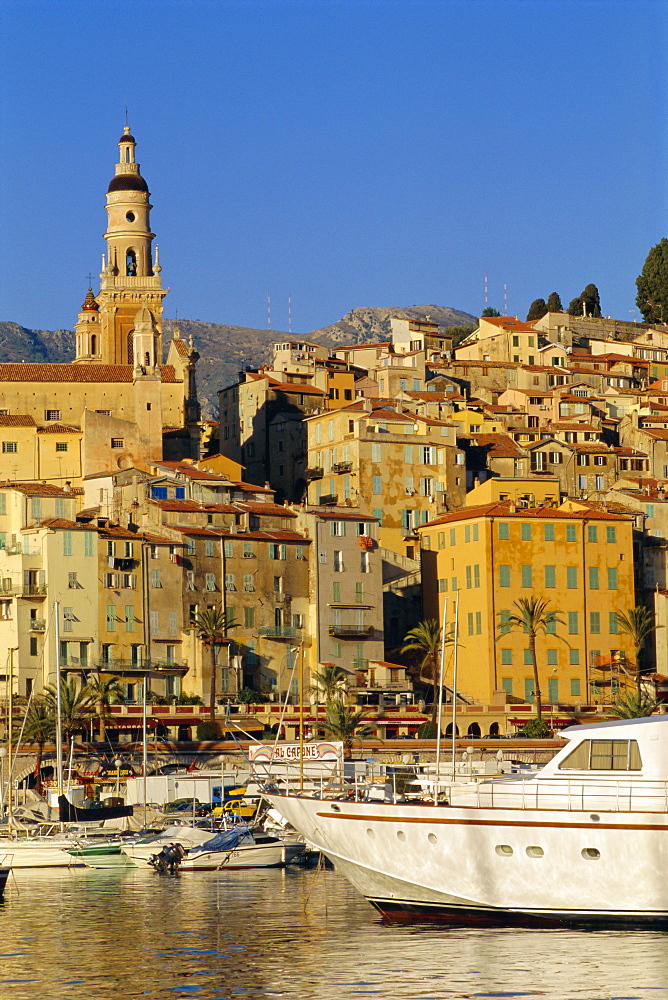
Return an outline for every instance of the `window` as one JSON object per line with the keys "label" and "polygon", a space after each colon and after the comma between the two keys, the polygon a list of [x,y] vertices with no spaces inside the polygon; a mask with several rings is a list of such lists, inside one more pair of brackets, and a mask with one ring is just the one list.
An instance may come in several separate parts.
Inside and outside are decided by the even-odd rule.
{"label": "window", "polygon": [[246,606],[244,609],[244,627],[249,628],[254,627],[255,621],[255,611],[254,607],[250,607]]}
{"label": "window", "polygon": [[379,443],[372,443],[372,462],[379,463],[381,462],[381,447]]}
{"label": "window", "polygon": [[522,523],[521,528],[521,539],[530,541],[532,536],[531,528],[531,524],[526,523]]}
{"label": "window", "polygon": [[576,541],[576,525],[567,524],[566,527],[566,542],[572,542]]}
{"label": "window", "polygon": [[[295,559],[299,561],[304,561],[306,557],[304,553],[304,545],[298,544],[295,548]],[[246,555],[245,551],[243,555]],[[249,554],[252,555],[252,552]]]}
{"label": "window", "polygon": [[[254,574],[245,574],[243,577],[243,591],[247,593],[252,593],[255,591],[254,580]],[[226,588],[227,590],[227,583]]]}
{"label": "window", "polygon": [[567,566],[566,570],[567,584],[566,584],[568,589],[577,589],[578,585],[578,572],[577,567],[571,566]]}
{"label": "window", "polygon": [[510,565],[499,565],[499,587],[510,587]]}
{"label": "window", "polygon": [[547,664],[550,666],[556,666],[558,663],[558,650],[554,649],[547,649]]}
{"label": "window", "polygon": [[61,411],[58,409],[47,409],[45,412],[45,420],[50,421],[57,421],[61,420]]}
{"label": "window", "polygon": [[124,439],[118,438],[111,438],[111,449],[122,449],[124,446]]}
{"label": "window", "polygon": [[214,541],[208,538],[205,542],[205,555],[208,557],[214,557]]}
{"label": "window", "polygon": [[513,691],[513,678],[502,678],[502,690],[507,694],[512,695]]}
{"label": "window", "polygon": [[571,697],[581,697],[581,686],[579,678],[571,678],[570,683],[570,693]]}
{"label": "window", "polygon": [[29,636],[29,651],[31,656],[38,656],[38,640],[36,636]]}
{"label": "window", "polygon": [[[217,587],[216,586],[215,574],[211,573],[205,573],[205,591],[210,592],[216,591]],[[226,590],[228,589],[235,590],[234,583],[231,588],[227,588],[227,579],[230,575],[233,583],[234,579],[234,574],[226,574]]]}
{"label": "window", "polygon": [[333,553],[333,572],[343,572],[344,568],[343,561],[343,552],[339,550],[335,550]]}
{"label": "window", "polygon": [[555,541],[555,528],[554,524],[544,524],[544,541]]}
{"label": "window", "polygon": [[68,442],[56,442],[55,451],[62,453],[68,451]]}
{"label": "window", "polygon": [[638,771],[643,767],[637,741],[633,740],[586,740],[576,746],[572,752],[560,763],[560,769],[597,770],[617,771],[622,770]]}
{"label": "window", "polygon": [[594,589],[599,589],[599,572],[597,567],[589,567],[589,588],[593,590]]}
{"label": "window", "polygon": [[422,458],[423,464],[434,464],[435,460],[435,449],[430,446],[424,446],[422,449]]}
{"label": "window", "polygon": [[482,634],[482,613],[479,611],[475,613],[475,633],[478,635]]}
{"label": "window", "polygon": [[9,441],[2,441],[2,453],[16,453],[18,449],[17,446],[17,442]]}
{"label": "window", "polygon": [[509,522],[498,522],[498,535],[499,539],[508,540],[509,538]]}
{"label": "window", "polygon": [[472,566],[465,566],[465,585],[467,589],[471,589],[472,585]]}
{"label": "window", "polygon": [[512,665],[513,659],[512,653],[512,649],[501,649],[501,661],[502,665]]}
{"label": "window", "polygon": [[413,464],[413,445],[404,445],[404,464],[410,465]]}
{"label": "window", "polygon": [[474,634],[474,615],[472,612],[467,614],[468,634],[470,636]]}
{"label": "window", "polygon": [[170,610],[169,614],[168,625],[168,629],[170,638],[175,638],[177,635],[178,626],[177,613]]}
{"label": "window", "polygon": [[557,703],[559,701],[558,692],[558,687],[559,683],[558,678],[550,677],[548,680],[548,701],[553,704]]}
{"label": "window", "polygon": [[[186,551],[186,555],[191,556],[196,556],[196,541],[192,538],[187,539]],[[232,544],[226,542],[223,544],[225,545]],[[229,555],[227,551],[225,551],[225,555]]]}
{"label": "window", "polygon": [[333,582],[333,603],[340,603],[341,599],[341,586],[340,582]]}
{"label": "window", "polygon": [[521,573],[522,587],[532,587],[532,565],[522,565],[521,569]]}
{"label": "window", "polygon": [[580,653],[579,649],[569,649],[569,665],[579,665],[580,661]]}
{"label": "window", "polygon": [[275,595],[279,595],[283,593],[283,581],[281,576],[274,576],[273,581],[273,589]]}
{"label": "window", "polygon": [[72,531],[63,531],[63,556],[70,556],[73,554],[72,541]]}
{"label": "window", "polygon": [[524,695],[525,700],[529,702],[533,702],[535,697],[534,688],[534,682],[533,678],[525,678],[524,683],[525,694]]}
{"label": "window", "polygon": [[151,574],[151,587],[154,589],[158,589],[162,587],[161,578],[161,571],[158,569],[152,569]]}
{"label": "window", "polygon": [[568,628],[569,634],[579,634],[579,612],[568,612]]}
{"label": "window", "polygon": [[619,621],[616,612],[612,611],[613,612],[609,612],[609,626],[608,630],[610,634],[618,634],[618,629]]}
{"label": "window", "polygon": [[150,611],[150,633],[152,637],[156,637],[159,633],[159,612],[155,611]]}
{"label": "window", "polygon": [[545,580],[545,588],[556,588],[556,566],[544,566]]}
{"label": "window", "polygon": [[78,589],[79,585],[77,577],[77,572],[68,572],[68,589]]}
{"label": "window", "polygon": [[606,526],[606,541],[609,543],[616,543],[616,527],[612,526]]}
{"label": "window", "polygon": [[587,538],[588,542],[593,543],[597,543],[597,526],[591,524],[587,526]]}
{"label": "window", "polygon": [[330,524],[330,534],[333,536],[345,536],[346,532],[346,523],[343,521],[331,521]]}
{"label": "window", "polygon": [[[116,630],[116,620],[115,605],[106,605],[106,631],[112,632]],[[71,631],[71,621],[69,628],[65,627],[64,631]]]}
{"label": "window", "polygon": [[474,575],[474,579],[473,584],[474,588],[480,588],[480,567],[478,563],[473,566]]}
{"label": "window", "polygon": [[618,576],[617,569],[612,567],[607,568],[608,584],[608,590],[618,590]]}
{"label": "window", "polygon": [[382,494],[382,477],[378,475],[372,476],[372,494],[377,495]]}
{"label": "window", "polygon": [[132,605],[129,606],[125,606],[125,613],[124,622],[125,632],[134,632],[134,609]]}
{"label": "window", "polygon": [[501,634],[507,634],[510,630],[510,626],[508,620],[511,613],[507,610],[503,610],[499,612],[499,622],[500,630]]}
{"label": "window", "polygon": [[360,564],[360,572],[365,573],[370,573],[370,561],[368,552],[365,551],[361,553]]}

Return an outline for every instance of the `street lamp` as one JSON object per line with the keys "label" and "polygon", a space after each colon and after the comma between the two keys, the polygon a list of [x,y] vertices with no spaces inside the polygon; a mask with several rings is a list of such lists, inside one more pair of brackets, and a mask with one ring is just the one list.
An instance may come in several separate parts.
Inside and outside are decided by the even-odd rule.
{"label": "street lamp", "polygon": [[121,757],[116,757],[114,762],[116,769],[116,798],[119,798],[120,790],[120,769],[122,762]]}

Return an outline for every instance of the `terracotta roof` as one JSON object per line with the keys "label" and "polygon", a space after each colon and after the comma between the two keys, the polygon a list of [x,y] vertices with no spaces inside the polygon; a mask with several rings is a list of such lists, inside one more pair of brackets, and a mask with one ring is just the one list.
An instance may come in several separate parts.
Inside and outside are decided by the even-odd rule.
{"label": "terracotta roof", "polygon": [[35,421],[31,416],[20,414],[14,415],[6,415],[0,416],[0,426],[35,426]]}
{"label": "terracotta roof", "polygon": [[496,458],[518,458],[523,457],[523,452],[511,437],[505,434],[483,433],[474,433],[470,435],[471,441],[476,445],[490,449],[488,452],[489,457]]}
{"label": "terracotta roof", "polygon": [[336,345],[333,349],[333,353],[337,353],[339,351],[351,351],[372,349],[391,346],[392,341],[387,341],[385,342],[372,342],[360,344],[340,346]]}
{"label": "terracotta roof", "polygon": [[648,457],[648,453],[630,447],[614,446],[612,450],[617,454],[622,456],[637,457]]}
{"label": "terracotta roof", "polygon": [[85,491],[80,487],[73,487],[69,491],[54,485],[42,483],[36,483],[14,482],[6,481],[0,483],[0,488],[15,490],[29,496],[45,496],[66,497],[75,495],[82,495]]}
{"label": "terracotta roof", "polygon": [[348,509],[334,508],[314,508],[310,507],[307,512],[315,515],[324,520],[342,520],[359,521],[378,522],[377,517],[359,512],[352,512]]}
{"label": "terracotta roof", "polygon": [[[47,382],[70,383],[133,383],[133,366],[129,365],[82,364],[68,363],[61,364],[45,363],[1,363],[0,368],[0,381],[11,382]],[[173,383],[178,382],[173,366],[161,365],[159,369],[162,382]]]}
{"label": "terracotta roof", "polygon": [[305,536],[297,532],[281,530],[275,530],[239,531],[238,527],[233,526],[221,533],[226,537],[242,540],[273,541],[293,541],[302,543],[311,541]]}
{"label": "terracotta roof", "polygon": [[190,353],[190,350],[187,343],[183,340],[179,338],[180,339],[174,339],[171,341],[180,357],[189,357]]}
{"label": "terracotta roof", "polygon": [[34,526],[38,526],[47,527],[55,529],[72,530],[90,530],[88,525],[82,523],[78,523],[64,518],[47,518],[45,519],[40,519],[34,522]]}
{"label": "terracotta roof", "polygon": [[203,505],[190,500],[158,500],[153,498],[148,501],[163,510],[170,511],[195,512],[198,511],[203,512],[205,509]]}
{"label": "terracotta roof", "polygon": [[550,507],[528,508],[518,507],[512,512],[509,503],[496,502],[490,504],[460,509],[441,516],[423,525],[417,527],[418,531],[427,527],[459,521],[465,521],[483,517],[512,518],[523,520],[531,518],[549,520],[564,520],[581,519],[628,521],[627,517],[592,508],[568,511]]}
{"label": "terracotta roof", "polygon": [[66,433],[81,433],[81,428],[73,425],[69,425],[58,423],[51,424],[38,428],[37,434],[38,433],[42,434],[47,433],[61,434]]}
{"label": "terracotta roof", "polygon": [[286,517],[287,518],[296,518],[297,514],[290,509],[278,504],[266,503],[259,501],[247,501],[243,500],[235,504],[236,511],[244,511],[261,515]]}
{"label": "terracotta roof", "polygon": [[288,394],[296,394],[294,393],[305,394],[318,395],[322,396],[326,395],[326,391],[311,385],[299,383],[277,382],[273,387],[278,391],[282,391]]}
{"label": "terracotta roof", "polygon": [[489,317],[483,317],[479,318],[486,323],[490,323],[501,328],[507,328],[516,331],[534,332],[534,321],[526,322],[519,321],[516,317],[509,316]]}

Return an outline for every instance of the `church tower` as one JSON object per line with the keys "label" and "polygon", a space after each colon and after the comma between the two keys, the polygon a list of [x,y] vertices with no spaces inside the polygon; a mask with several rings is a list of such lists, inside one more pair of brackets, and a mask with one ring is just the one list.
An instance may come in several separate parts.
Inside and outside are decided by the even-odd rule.
{"label": "church tower", "polygon": [[[93,309],[85,304],[76,327],[77,352],[75,362],[83,363],[131,365],[136,375],[146,374],[146,360],[151,368],[162,363],[162,301],[167,292],[162,286],[157,247],[153,256],[152,244],[154,236],[150,228],[150,193],[135,158],[135,140],[127,125],[119,141],[120,156],[106,195],[107,227],[104,237],[107,242],[107,252],[103,257],[100,291],[94,300]],[[135,356],[141,345],[141,357]]]}

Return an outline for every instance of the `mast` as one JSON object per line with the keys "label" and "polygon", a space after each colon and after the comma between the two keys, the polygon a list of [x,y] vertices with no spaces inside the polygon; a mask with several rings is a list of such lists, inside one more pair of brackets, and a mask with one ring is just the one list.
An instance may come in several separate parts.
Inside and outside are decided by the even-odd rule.
{"label": "mast", "polygon": [[56,704],[57,708],[56,729],[56,745],[57,787],[58,797],[63,796],[63,770],[62,753],[63,749],[62,738],[62,707],[60,657],[60,628],[59,621],[60,605],[59,601],[54,601],[55,629],[56,663]]}
{"label": "mast", "polygon": [[447,611],[448,595],[444,599],[443,620],[441,631],[441,644],[440,657],[439,680],[438,707],[436,744],[436,774],[434,794],[434,805],[438,804],[438,786],[440,770],[441,740],[441,729],[443,698],[443,688],[444,666],[446,633],[447,619]]}
{"label": "mast", "polygon": [[458,625],[459,603],[459,591],[457,591],[455,602],[454,650],[453,657],[453,681],[452,704],[452,779],[455,780],[456,754],[456,708],[457,686],[458,643]]}

